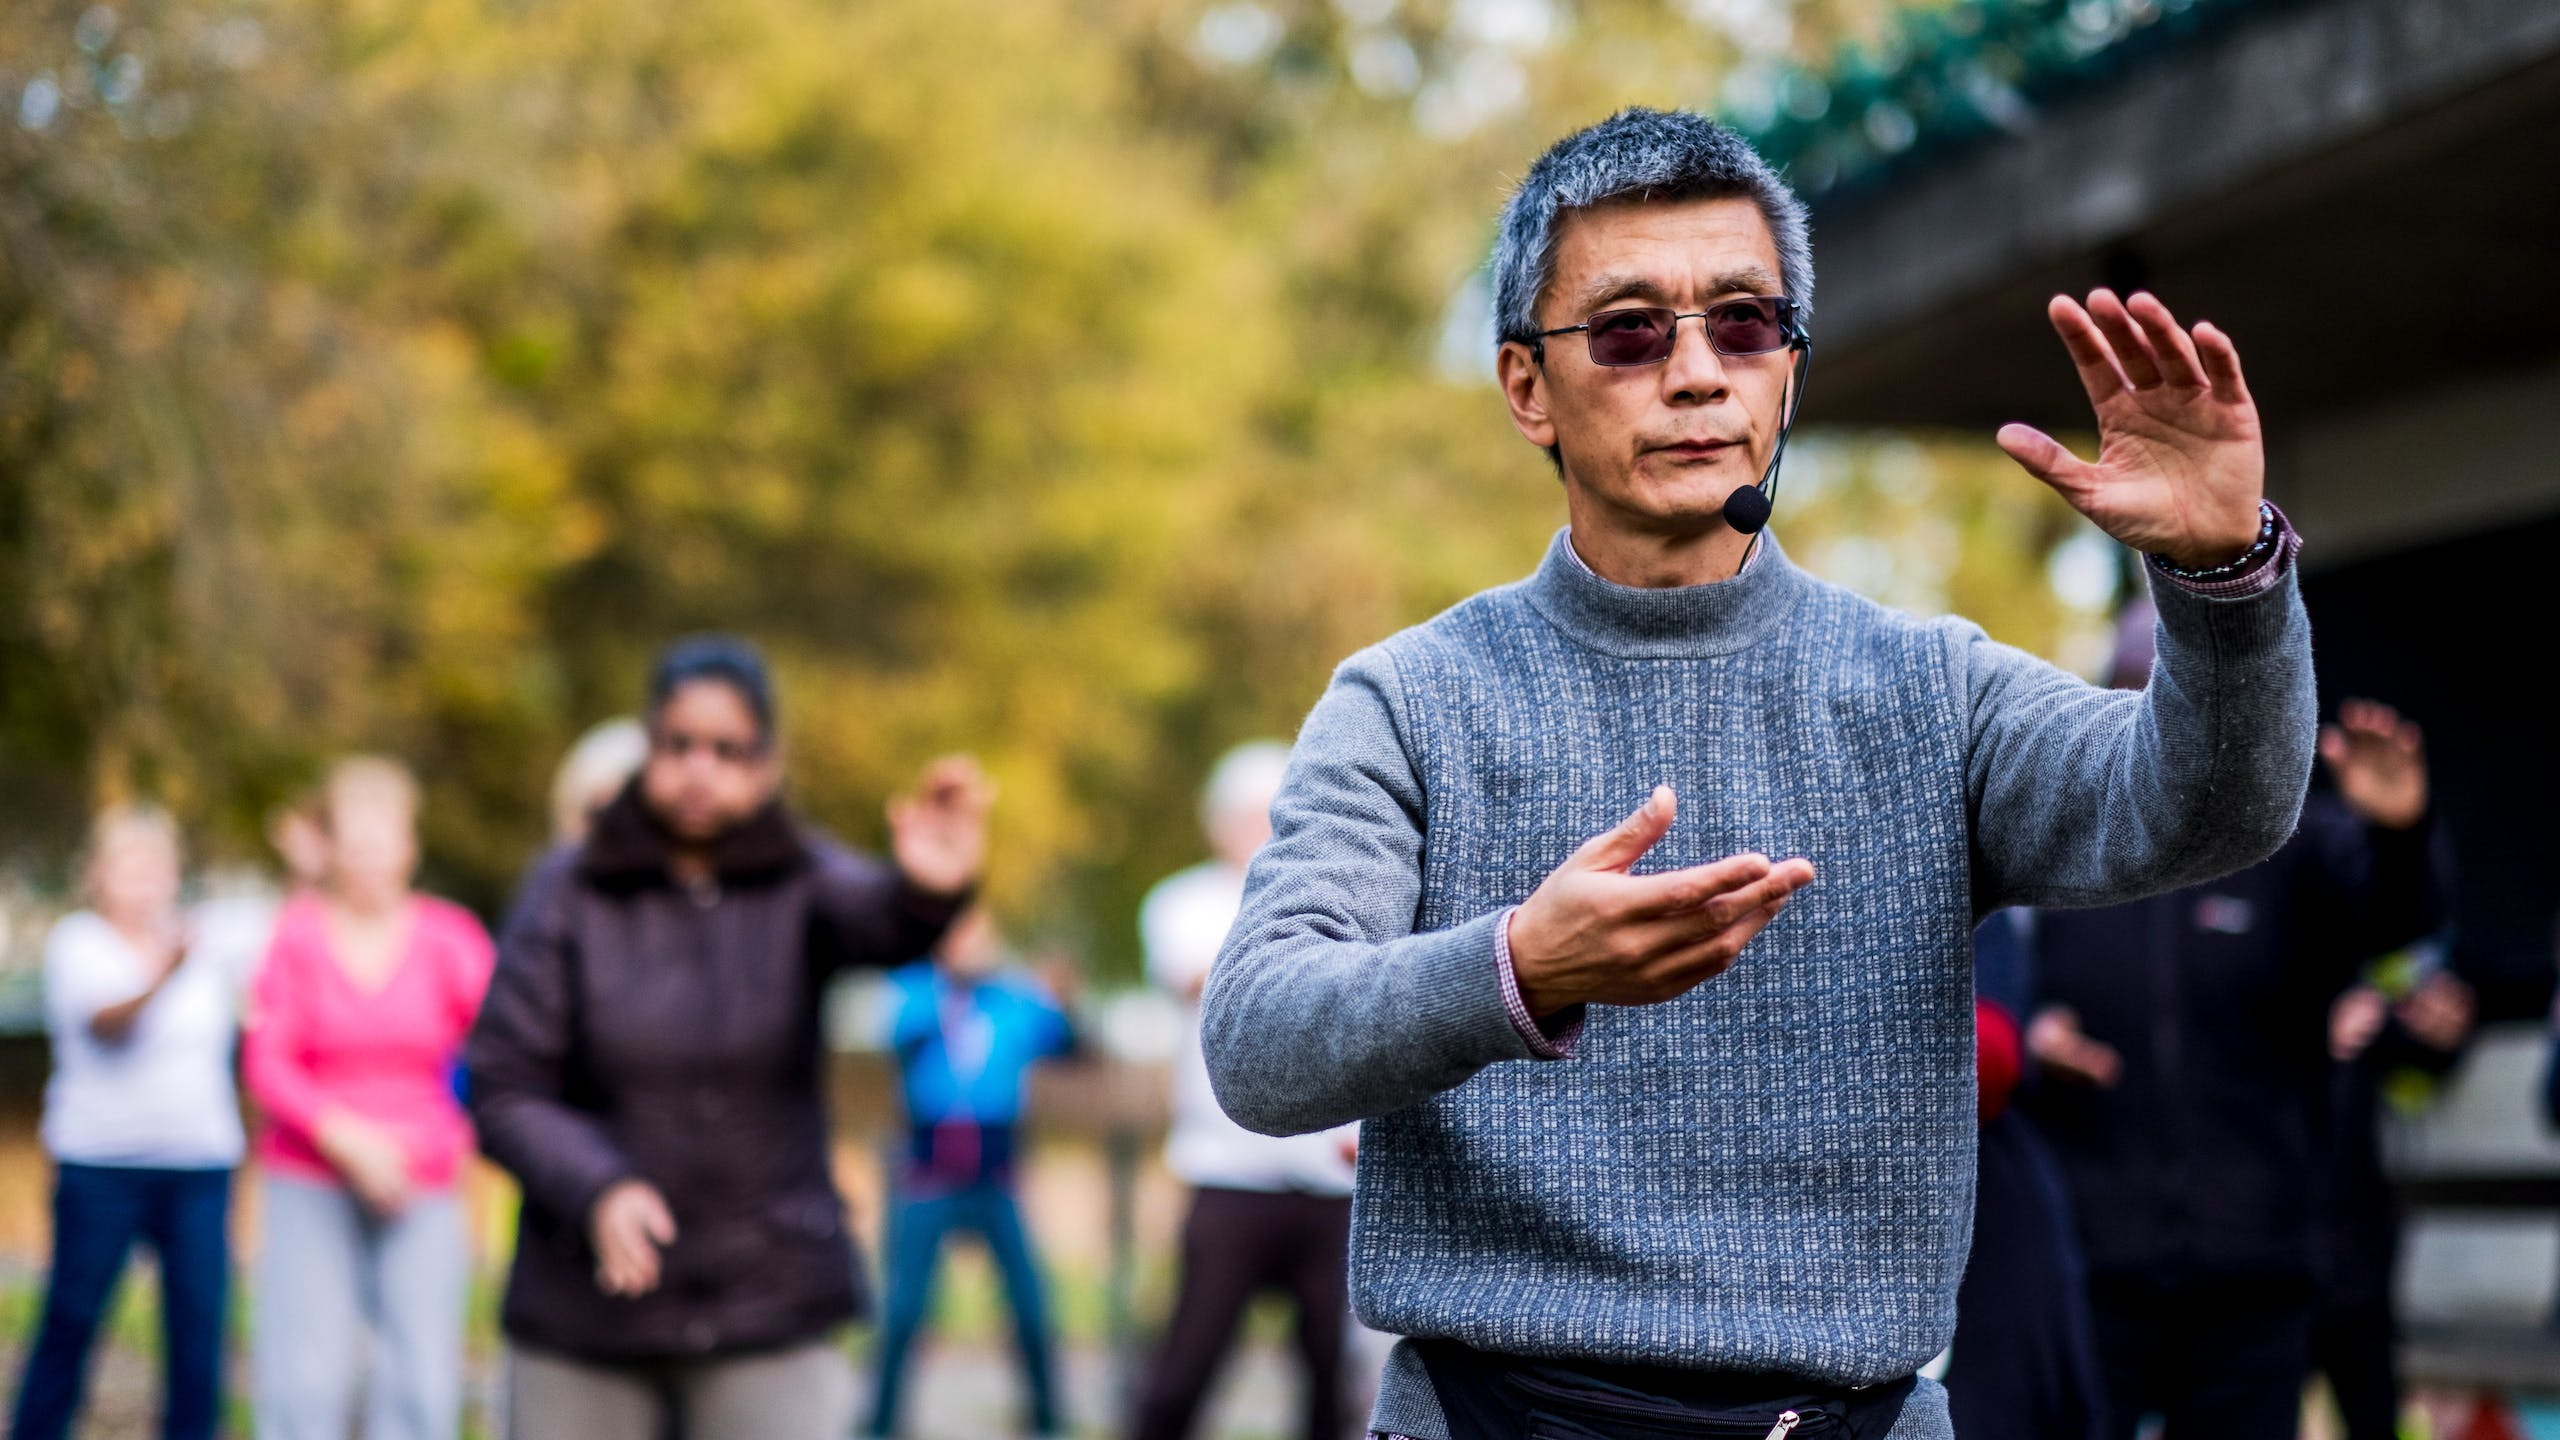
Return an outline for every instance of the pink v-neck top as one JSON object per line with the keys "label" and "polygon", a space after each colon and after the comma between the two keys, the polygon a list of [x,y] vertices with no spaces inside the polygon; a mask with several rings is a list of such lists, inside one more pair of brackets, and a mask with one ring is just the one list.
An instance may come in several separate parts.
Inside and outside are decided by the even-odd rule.
{"label": "pink v-neck top", "polygon": [[254,990],[243,1046],[243,1079],[263,1118],[255,1148],[260,1163],[294,1177],[336,1184],[338,1176],[316,1147],[315,1136],[325,1116],[345,1111],[387,1130],[407,1151],[412,1183],[427,1190],[450,1186],[472,1146],[472,1132],[455,1093],[455,1063],[491,976],[495,948],[478,920],[459,906],[421,895],[412,902],[412,927],[405,952],[378,988],[367,989],[348,974],[334,953],[325,904],[307,895],[288,902],[279,916],[267,958]]}

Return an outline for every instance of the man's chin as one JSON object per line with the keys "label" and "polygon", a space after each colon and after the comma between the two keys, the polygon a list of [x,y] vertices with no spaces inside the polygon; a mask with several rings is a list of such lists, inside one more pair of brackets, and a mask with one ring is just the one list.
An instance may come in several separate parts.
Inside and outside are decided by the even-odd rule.
{"label": "man's chin", "polygon": [[1675,462],[1658,452],[1644,456],[1632,471],[1613,478],[1605,487],[1568,479],[1568,484],[1584,492],[1584,502],[1611,513],[1615,523],[1633,531],[1686,538],[1723,526],[1724,504],[1736,489],[1756,482],[1740,453],[1708,459]]}
{"label": "man's chin", "polygon": [[1670,531],[1689,532],[1722,524],[1725,503],[1735,489],[1751,484],[1748,478],[1739,478],[1738,467],[1691,465],[1675,476],[1641,478],[1634,488],[1629,507],[1657,527]]}

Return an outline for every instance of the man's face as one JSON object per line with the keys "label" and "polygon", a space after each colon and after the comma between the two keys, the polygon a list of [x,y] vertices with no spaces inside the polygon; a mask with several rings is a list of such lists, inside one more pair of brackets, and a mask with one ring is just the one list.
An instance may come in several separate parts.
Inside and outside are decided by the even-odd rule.
{"label": "man's face", "polygon": [[642,796],[649,809],[681,844],[707,845],[755,814],[777,790],[781,771],[772,744],[745,698],[727,683],[699,679],[679,686],[650,719],[650,750],[641,773]]}
{"label": "man's face", "polygon": [[[1737,486],[1758,483],[1778,431],[1791,351],[1732,358],[1715,354],[1698,319],[1682,319],[1673,355],[1659,364],[1628,367],[1595,366],[1581,333],[1548,338],[1543,366],[1521,345],[1505,345],[1498,365],[1516,425],[1533,444],[1558,447],[1577,516],[1633,532],[1672,536],[1693,535],[1719,522],[1724,500]],[[1612,202],[1568,214],[1562,222],[1554,278],[1539,303],[1539,329],[1577,325],[1597,311],[1630,306],[1668,306],[1686,316],[1733,296],[1783,293],[1774,240],[1757,206],[1745,197],[1669,202]]]}

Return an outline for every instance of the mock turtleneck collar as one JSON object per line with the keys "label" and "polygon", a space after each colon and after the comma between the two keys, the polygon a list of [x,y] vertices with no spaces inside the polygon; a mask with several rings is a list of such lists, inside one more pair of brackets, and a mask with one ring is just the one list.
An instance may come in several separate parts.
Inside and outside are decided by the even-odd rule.
{"label": "mock turtleneck collar", "polygon": [[1571,637],[1597,651],[1627,657],[1700,657],[1732,653],[1758,640],[1799,602],[1809,585],[1807,577],[1789,562],[1775,536],[1765,532],[1739,574],[1727,580],[1694,586],[1657,589],[1624,586],[1598,576],[1572,548],[1569,529],[1560,529],[1527,588],[1530,601],[1544,616]]}

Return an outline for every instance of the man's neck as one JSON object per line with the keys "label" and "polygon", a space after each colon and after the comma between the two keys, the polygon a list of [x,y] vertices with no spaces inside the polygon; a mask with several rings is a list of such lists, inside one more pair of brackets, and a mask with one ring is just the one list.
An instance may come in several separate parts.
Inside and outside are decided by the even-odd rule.
{"label": "man's neck", "polygon": [[1615,584],[1642,589],[1664,589],[1708,584],[1734,578],[1747,559],[1753,537],[1738,533],[1719,519],[1697,534],[1675,534],[1627,531],[1593,522],[1588,516],[1577,514],[1570,519],[1570,541],[1574,553],[1592,573]]}

